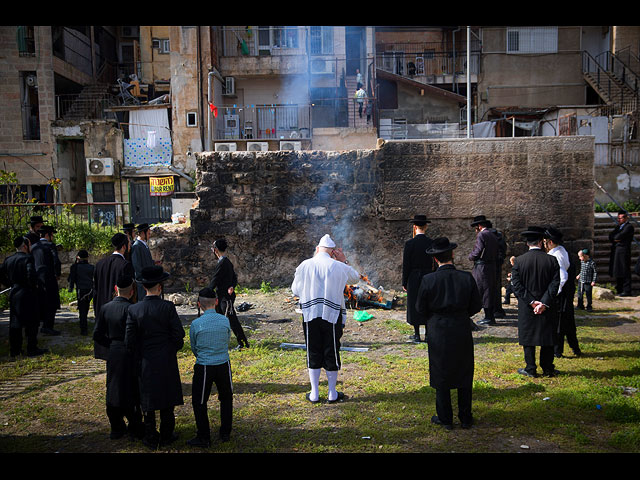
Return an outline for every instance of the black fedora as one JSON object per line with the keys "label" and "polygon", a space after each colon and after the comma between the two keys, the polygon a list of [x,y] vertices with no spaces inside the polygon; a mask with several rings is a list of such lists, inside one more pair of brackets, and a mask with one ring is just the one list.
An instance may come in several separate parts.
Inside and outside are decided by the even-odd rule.
{"label": "black fedora", "polygon": [[489,223],[489,222],[484,215],[477,215],[479,216],[475,216],[470,226],[474,226],[482,224],[486,224]]}
{"label": "black fedora", "polygon": [[44,223],[43,217],[39,215],[35,215],[37,216],[32,216],[30,217],[30,221],[32,224],[43,223]]}
{"label": "black fedora", "polygon": [[123,225],[123,231],[128,232],[133,232],[135,225],[134,223],[127,223]]}
{"label": "black fedora", "polygon": [[557,229],[553,227],[550,226],[545,229],[545,232],[544,237],[549,239],[553,241],[554,243],[559,244],[562,242],[563,238],[563,234]]}
{"label": "black fedora", "polygon": [[545,233],[545,229],[541,227],[535,226],[530,226],[525,230],[519,234],[527,238],[527,240],[538,240],[544,238]]}
{"label": "black fedora", "polygon": [[137,226],[137,230],[138,232],[142,232],[148,230],[150,228],[148,223],[142,223]]}
{"label": "black fedora", "polygon": [[455,242],[450,242],[447,237],[441,237],[434,239],[430,248],[425,251],[429,255],[435,255],[443,253],[454,249],[458,246]]}
{"label": "black fedora", "polygon": [[414,215],[413,219],[409,221],[409,223],[420,226],[423,226],[429,223],[431,223],[431,221],[429,221],[425,215]]}
{"label": "black fedora", "polygon": [[138,281],[138,283],[147,284],[156,284],[161,282],[169,278],[171,275],[163,270],[162,266],[158,265],[154,265],[152,266],[144,267],[141,272],[141,277]]}

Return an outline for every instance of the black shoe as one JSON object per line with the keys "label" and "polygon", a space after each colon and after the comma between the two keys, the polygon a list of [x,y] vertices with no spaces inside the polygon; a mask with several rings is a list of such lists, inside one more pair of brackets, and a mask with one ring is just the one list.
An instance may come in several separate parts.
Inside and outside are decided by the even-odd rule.
{"label": "black shoe", "polygon": [[119,431],[111,431],[110,434],[110,439],[112,440],[116,440],[121,438],[124,437],[127,432],[126,429],[125,430]]}
{"label": "black shoe", "polygon": [[593,311],[593,308],[590,306],[589,305],[586,309],[586,311],[591,312]]}
{"label": "black shoe", "polygon": [[308,401],[313,404],[321,403],[319,399],[314,401],[310,399],[310,393],[307,393],[305,397],[307,401]]}
{"label": "black shoe", "polygon": [[221,433],[219,437],[219,440],[224,443],[225,442],[229,442],[230,440],[230,434],[223,434]]}
{"label": "black shoe", "polygon": [[208,448],[210,445],[210,440],[200,438],[196,436],[186,442],[189,446],[203,448]]}
{"label": "black shoe", "polygon": [[522,375],[534,378],[536,378],[538,377],[537,373],[531,373],[522,368],[521,368],[517,370],[518,373]]}
{"label": "black shoe", "polygon": [[620,297],[628,297],[633,296],[629,293],[624,293],[624,292],[618,295]]}
{"label": "black shoe", "polygon": [[573,349],[573,352],[576,357],[580,357],[582,354],[581,350],[578,347],[577,349]]}
{"label": "black shoe", "polygon": [[62,333],[59,331],[54,329],[42,327],[39,332],[45,335],[54,336],[60,335]]}
{"label": "black shoe", "polygon": [[494,320],[496,319],[488,319],[486,318],[479,321],[478,322],[479,325],[483,325],[496,326],[497,324],[498,323]]}
{"label": "black shoe", "polygon": [[451,424],[445,424],[441,422],[437,415],[435,415],[431,417],[431,423],[441,426],[447,430],[451,430],[453,429],[453,425]]}
{"label": "black shoe", "polygon": [[559,353],[554,353],[555,358],[563,358],[563,354]]}
{"label": "black shoe", "polygon": [[331,404],[344,401],[345,396],[343,392],[337,392],[337,398],[333,400],[328,400],[327,403]]}
{"label": "black shoe", "polygon": [[576,308],[576,310],[582,310],[585,308],[581,305],[577,305]]}
{"label": "black shoe", "polygon": [[160,445],[162,446],[166,446],[171,444],[176,441],[179,437],[179,436],[176,432],[172,433],[170,437],[166,439],[161,439],[160,441]]}
{"label": "black shoe", "polygon": [[44,349],[36,348],[35,350],[29,351],[27,352],[27,356],[30,357],[34,357],[42,355],[48,353],[49,351],[48,349]]}
{"label": "black shoe", "polygon": [[159,445],[157,440],[151,440],[147,438],[143,438],[142,443],[148,448],[152,450],[157,450]]}
{"label": "black shoe", "polygon": [[472,427],[473,421],[474,420],[471,420],[467,422],[461,422],[461,428],[464,429],[469,429]]}
{"label": "black shoe", "polygon": [[415,334],[410,337],[410,341],[414,343],[420,343],[420,336],[417,334]]}
{"label": "black shoe", "polygon": [[553,377],[557,376],[560,372],[557,370],[555,369],[551,371],[543,372],[543,377]]}

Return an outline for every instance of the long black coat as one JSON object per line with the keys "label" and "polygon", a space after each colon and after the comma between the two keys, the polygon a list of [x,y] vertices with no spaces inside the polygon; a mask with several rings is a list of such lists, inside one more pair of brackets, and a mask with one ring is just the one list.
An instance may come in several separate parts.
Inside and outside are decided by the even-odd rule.
{"label": "long black coat", "polygon": [[[149,247],[139,240],[136,240],[131,247],[131,263],[135,272],[136,281],[142,279],[141,274],[143,268],[156,265],[153,259]],[[140,301],[146,294],[144,288],[141,283],[137,283],[137,297]]]}
{"label": "long black coat", "polygon": [[134,356],[126,348],[124,342],[128,312],[131,302],[126,298],[117,296],[111,301],[102,306],[96,321],[93,337],[95,342],[108,349],[106,383],[106,404],[110,406],[124,408],[132,407],[138,404],[140,398],[138,381],[135,372]]}
{"label": "long black coat", "polygon": [[40,284],[44,289],[44,302],[42,306],[46,309],[57,310],[61,307],[59,289],[57,279],[61,274],[61,263],[59,259],[54,245],[46,240],[42,239],[34,243],[31,250],[38,279]]}
{"label": "long black coat", "polygon": [[134,352],[139,383],[142,410],[145,412],[167,408],[183,404],[182,388],[176,354],[183,346],[185,333],[175,307],[173,303],[156,296],[146,295],[143,300],[129,307],[126,325],[125,344],[130,351]]}
{"label": "long black coat", "polygon": [[218,261],[215,268],[210,282],[208,286],[215,290],[219,299],[228,299],[233,303],[236,297],[235,291],[231,296],[228,292],[229,287],[237,287],[237,277],[232,263],[226,256],[222,256]]}
{"label": "long black coat", "polygon": [[0,283],[12,289],[9,295],[10,311],[10,328],[20,328],[39,324],[38,310],[37,277],[32,255],[22,252],[17,252],[5,259],[0,268]]}
{"label": "long black coat", "polygon": [[416,303],[416,310],[427,318],[427,337],[429,361],[430,384],[434,389],[472,388],[474,365],[474,354],[471,324],[471,317],[482,309],[481,297],[474,279],[470,273],[458,270],[452,265],[442,265],[434,273],[423,276]]}
{"label": "long black coat", "polygon": [[496,273],[499,251],[499,243],[497,235],[489,229],[485,228],[477,234],[476,241],[473,249],[469,256],[469,260],[474,262],[472,273],[483,300],[483,308],[494,308],[496,300],[495,294],[497,277]]}
{"label": "long black coat", "polygon": [[403,253],[402,274],[402,286],[407,290],[407,322],[412,325],[426,325],[426,318],[418,312],[415,307],[419,289],[423,276],[434,271],[436,267],[433,257],[427,254],[426,250],[431,247],[432,240],[424,234],[419,234],[405,242]]}
{"label": "long black coat", "polygon": [[633,240],[634,227],[628,222],[621,226],[617,226],[610,232],[609,237],[611,244],[609,268],[609,275],[613,277],[627,277],[631,275],[631,244]]}
{"label": "long black coat", "polygon": [[[98,318],[101,307],[112,300],[115,295],[115,286],[120,276],[126,275],[133,278],[134,272],[132,265],[121,255],[114,253],[98,261],[96,264],[94,272],[94,292],[93,297],[95,318]],[[98,343],[94,342],[94,354],[95,358],[106,360],[108,359],[108,349]]]}
{"label": "long black coat", "polygon": [[[517,257],[512,268],[512,286],[514,293],[518,300],[518,326],[519,344],[525,346],[551,346],[555,343],[558,324],[557,307],[557,298],[560,282],[560,268],[556,258],[537,248],[534,248]],[[535,314],[530,304],[537,299],[549,307],[543,314]]]}

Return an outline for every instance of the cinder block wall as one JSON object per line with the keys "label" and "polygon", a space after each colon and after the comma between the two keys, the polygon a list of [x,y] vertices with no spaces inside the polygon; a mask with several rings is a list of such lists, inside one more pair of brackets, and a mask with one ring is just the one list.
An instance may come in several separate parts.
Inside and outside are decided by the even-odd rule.
{"label": "cinder block wall", "polygon": [[470,223],[475,215],[484,214],[507,236],[510,255],[518,255],[526,249],[518,233],[533,224],[555,226],[564,232],[568,251],[592,247],[594,216],[593,137],[576,137],[554,137],[467,139],[427,141],[380,141],[377,149],[344,151],[252,152],[212,152],[197,154],[199,206],[191,211],[191,229],[185,233],[157,232],[155,241],[156,255],[174,275],[173,288],[188,280],[192,290],[207,283],[215,262],[209,248],[216,238],[226,237],[230,245],[228,255],[235,264],[241,286],[258,286],[264,281],[277,285],[290,285],[297,264],[312,255],[319,238],[327,232],[343,247],[350,262],[378,286],[400,288],[402,247],[411,234],[410,219],[416,214],[426,214],[432,221],[427,232],[431,237],[446,236],[460,245],[455,252],[457,266],[470,271],[471,265],[467,258],[476,238]]}

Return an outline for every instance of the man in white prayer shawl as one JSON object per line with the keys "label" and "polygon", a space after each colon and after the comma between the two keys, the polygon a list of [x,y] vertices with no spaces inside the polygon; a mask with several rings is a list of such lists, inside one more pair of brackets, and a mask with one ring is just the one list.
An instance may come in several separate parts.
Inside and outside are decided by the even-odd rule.
{"label": "man in white prayer shawl", "polygon": [[319,403],[319,382],[321,370],[325,369],[328,381],[328,404],[344,400],[344,394],[336,390],[338,372],[341,367],[339,352],[341,338],[346,318],[344,291],[346,285],[358,282],[361,276],[353,267],[349,266],[342,249],[337,248],[330,236],[326,233],[317,246],[313,257],[304,261],[297,267],[291,288],[294,295],[298,296],[303,318],[303,327],[306,346],[308,371],[312,390],[305,395],[310,403]]}

